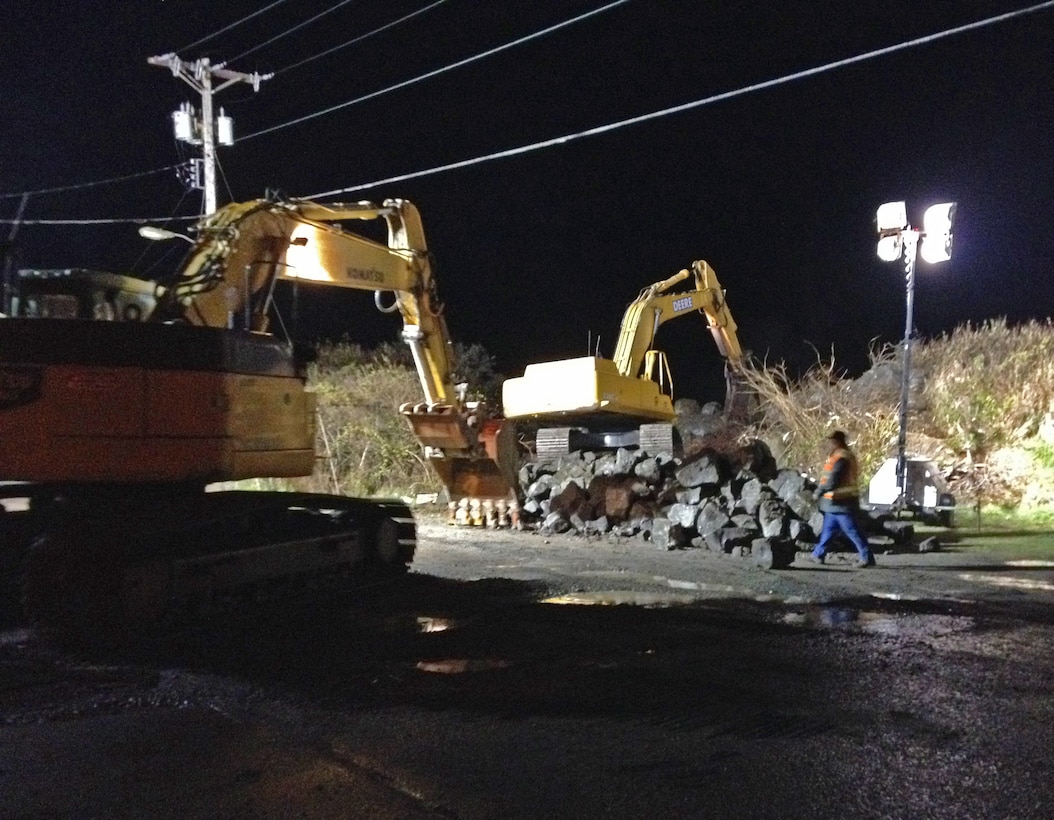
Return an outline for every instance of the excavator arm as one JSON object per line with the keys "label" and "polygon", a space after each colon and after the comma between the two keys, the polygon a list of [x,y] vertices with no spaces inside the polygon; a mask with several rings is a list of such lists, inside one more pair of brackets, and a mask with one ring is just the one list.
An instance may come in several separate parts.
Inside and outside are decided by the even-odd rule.
{"label": "excavator arm", "polygon": [[[455,401],[451,344],[438,298],[419,212],[411,202],[392,199],[379,206],[368,202],[326,205],[312,202],[275,202],[264,200],[228,205],[209,217],[199,229],[199,239],[178,280],[169,289],[158,318],[178,318],[193,324],[215,327],[236,326],[259,332],[268,330],[270,304],[275,282],[285,280],[372,291],[392,293],[404,323],[403,336],[411,348],[426,400],[431,404]],[[342,229],[338,223],[349,220],[382,219],[388,224],[388,245]]]}
{"label": "excavator arm", "polygon": [[[513,498],[515,449],[481,402],[465,402],[453,381],[453,350],[436,285],[419,212],[411,202],[392,198],[381,203],[324,204],[307,201],[277,202],[265,200],[228,205],[207,219],[199,229],[199,238],[179,278],[167,287],[156,317],[216,327],[239,327],[258,332],[267,331],[275,282],[282,281],[374,291],[378,308],[388,313],[398,310],[403,321],[402,337],[411,350],[425,400],[400,407],[452,497]],[[340,222],[382,219],[387,223],[388,245],[343,229]],[[392,304],[383,306],[384,294],[391,293]]]}
{"label": "excavator arm", "polygon": [[[721,355],[735,368],[742,360],[742,352],[738,340],[736,324],[727,305],[724,292],[713,270],[707,262],[699,259],[692,264],[691,273],[685,268],[673,276],[644,288],[625,312],[613,361],[621,375],[635,378],[640,376],[648,351],[652,349],[658,328],[666,322],[697,311],[704,314]],[[693,277],[693,289],[670,293],[670,289],[689,278]]]}

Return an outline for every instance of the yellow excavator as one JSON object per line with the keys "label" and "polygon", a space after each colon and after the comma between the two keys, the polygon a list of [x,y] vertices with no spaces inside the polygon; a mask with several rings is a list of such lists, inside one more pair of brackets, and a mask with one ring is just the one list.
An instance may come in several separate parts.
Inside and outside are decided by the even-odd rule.
{"label": "yellow excavator", "polygon": [[[624,314],[614,359],[589,356],[527,365],[523,376],[503,382],[503,414],[508,420],[537,422],[536,455],[543,460],[581,449],[597,450],[638,447],[652,453],[672,452],[676,449],[673,401],[673,381],[665,353],[653,348],[659,326],[673,319],[702,312],[725,363],[730,393],[735,370],[743,361],[736,325],[715,272],[707,262],[698,259],[688,268],[643,289]],[[690,279],[691,289],[675,290],[676,286]]]}
{"label": "yellow excavator", "polygon": [[[243,479],[306,476],[315,466],[316,402],[305,378],[308,350],[270,331],[276,282],[373,290],[380,308],[399,311],[421,382],[424,399],[401,408],[453,497],[514,498],[515,451],[509,435],[481,403],[465,401],[453,379],[452,347],[440,305],[419,212],[408,200],[338,204],[264,199],[225,206],[199,223],[186,261],[172,279],[145,287],[142,279],[81,271],[26,272],[27,292],[13,299],[0,330],[0,498],[29,500],[0,508],[0,567],[17,576],[29,617],[55,629],[103,630],[162,619],[171,611],[340,575],[360,566],[399,571],[412,561],[417,528],[406,504],[319,494],[228,490],[206,493],[206,485]],[[382,219],[387,223],[387,245],[350,231],[343,222]],[[144,227],[143,236],[168,239],[173,233]]]}

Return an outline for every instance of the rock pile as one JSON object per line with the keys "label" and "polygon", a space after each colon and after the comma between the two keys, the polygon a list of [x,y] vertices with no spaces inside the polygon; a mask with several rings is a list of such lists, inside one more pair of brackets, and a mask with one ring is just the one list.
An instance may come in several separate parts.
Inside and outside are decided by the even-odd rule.
{"label": "rock pile", "polygon": [[[577,452],[551,463],[527,463],[518,474],[523,497],[522,514],[525,522],[547,533],[570,532],[617,537],[640,537],[660,549],[703,548],[737,557],[749,557],[760,566],[777,569],[791,564],[798,549],[809,549],[816,542],[824,520],[813,498],[815,484],[795,470],[780,469],[764,442],[756,441],[730,455],[706,448],[684,460],[623,449],[610,453]],[[892,541],[911,535],[903,528],[884,535]]]}

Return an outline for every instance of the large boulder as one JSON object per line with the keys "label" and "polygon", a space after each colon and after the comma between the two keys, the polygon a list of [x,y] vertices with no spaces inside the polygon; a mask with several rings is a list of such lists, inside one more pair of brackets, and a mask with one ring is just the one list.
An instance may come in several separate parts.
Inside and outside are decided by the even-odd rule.
{"label": "large boulder", "polygon": [[731,520],[728,514],[720,504],[713,500],[708,500],[699,507],[695,522],[695,529],[702,536],[716,532],[730,524]]}
{"label": "large boulder", "polygon": [[748,471],[762,481],[767,482],[776,477],[779,469],[776,460],[768,446],[761,439],[755,439],[739,449],[736,459],[738,469]]}
{"label": "large boulder", "polygon": [[587,490],[589,496],[594,502],[596,515],[605,515],[613,521],[625,521],[629,516],[630,510],[636,498],[634,490],[634,482],[626,478],[607,475],[597,475],[591,481]]}
{"label": "large boulder", "polygon": [[655,519],[650,535],[650,542],[659,549],[666,550],[675,550],[686,546],[691,542],[683,526],[666,519]]}
{"label": "large boulder", "polygon": [[665,518],[674,523],[679,525],[685,529],[694,529],[697,515],[698,515],[698,508],[694,504],[678,503],[665,509]]}
{"label": "large boulder", "polygon": [[759,539],[755,539],[751,545],[751,556],[756,565],[765,569],[783,569],[788,567],[793,563],[797,551],[794,542],[788,539],[773,537],[766,537]]}
{"label": "large boulder", "polygon": [[590,496],[585,489],[573,480],[570,480],[564,488],[550,498],[550,508],[553,513],[558,513],[569,520],[575,515],[581,514],[587,517],[592,517],[588,508],[590,504]]}
{"label": "large boulder", "polygon": [[759,479],[755,478],[751,478],[743,483],[739,493],[738,506],[747,514],[752,515],[756,515],[762,499],[763,489],[766,489]]}
{"label": "large boulder", "polygon": [[749,547],[754,539],[758,536],[758,530],[755,528],[733,527],[725,528],[715,533],[725,553],[731,553],[735,547]]}
{"label": "large boulder", "polygon": [[675,474],[676,481],[683,487],[699,487],[705,485],[715,485],[719,486],[727,480],[729,470],[726,461],[715,452],[704,450],[697,455],[693,460],[683,465]]}
{"label": "large boulder", "polygon": [[786,534],[789,528],[789,510],[779,498],[769,489],[768,494],[763,497],[758,506],[757,517],[763,536],[768,537],[776,537]]}

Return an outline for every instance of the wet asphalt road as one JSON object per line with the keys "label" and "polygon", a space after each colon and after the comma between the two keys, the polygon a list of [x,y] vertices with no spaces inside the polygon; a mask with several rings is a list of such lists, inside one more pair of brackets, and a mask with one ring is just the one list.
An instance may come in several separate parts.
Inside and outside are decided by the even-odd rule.
{"label": "wet asphalt road", "polygon": [[374,585],[347,601],[261,612],[226,628],[210,623],[116,655],[60,652],[40,645],[30,633],[9,632],[0,649],[0,816],[141,817],[749,817],[1054,817],[1054,567],[1014,565],[974,554],[882,555],[875,571],[854,572],[844,565],[772,572],[706,553],[658,553],[638,543],[615,545],[527,535],[456,532],[425,522],[415,571],[402,583]]}

